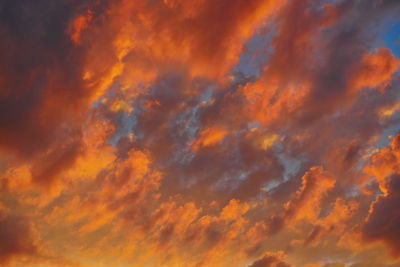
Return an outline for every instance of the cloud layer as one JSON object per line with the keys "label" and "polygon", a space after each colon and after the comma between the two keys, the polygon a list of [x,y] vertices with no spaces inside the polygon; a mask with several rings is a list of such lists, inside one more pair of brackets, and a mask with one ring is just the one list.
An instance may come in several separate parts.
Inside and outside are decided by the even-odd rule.
{"label": "cloud layer", "polygon": [[398,266],[400,258],[400,145],[399,122],[400,98],[398,81],[400,62],[395,46],[383,37],[390,27],[399,26],[400,4],[395,0],[368,1],[260,0],[59,0],[17,0],[0,2],[0,181],[0,266],[176,266],[319,267]]}

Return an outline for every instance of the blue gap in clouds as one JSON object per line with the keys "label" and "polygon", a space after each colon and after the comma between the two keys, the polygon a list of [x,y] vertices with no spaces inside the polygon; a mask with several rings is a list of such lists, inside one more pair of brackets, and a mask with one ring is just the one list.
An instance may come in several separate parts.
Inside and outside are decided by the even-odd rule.
{"label": "blue gap in clouds", "polygon": [[387,22],[387,31],[382,34],[381,38],[384,43],[386,47],[390,48],[394,54],[398,57],[400,57],[400,21],[395,21],[397,22],[390,21],[392,22]]}

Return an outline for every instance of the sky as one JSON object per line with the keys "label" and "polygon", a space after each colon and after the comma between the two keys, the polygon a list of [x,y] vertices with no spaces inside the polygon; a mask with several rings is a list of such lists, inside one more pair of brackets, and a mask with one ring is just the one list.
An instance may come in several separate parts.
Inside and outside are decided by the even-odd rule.
{"label": "sky", "polygon": [[11,267],[109,267],[388,267],[400,267],[400,2],[395,0],[29,0],[0,0],[0,266]]}

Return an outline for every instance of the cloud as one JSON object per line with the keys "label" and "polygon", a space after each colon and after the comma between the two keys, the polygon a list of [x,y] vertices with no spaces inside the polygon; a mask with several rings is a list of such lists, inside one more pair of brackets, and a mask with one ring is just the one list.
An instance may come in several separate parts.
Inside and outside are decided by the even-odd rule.
{"label": "cloud", "polygon": [[399,60],[380,38],[391,20],[397,19],[400,9],[397,1],[231,0],[83,0],[38,1],[17,0],[0,3],[0,223],[0,254],[0,264],[31,265],[58,265],[107,266],[267,266],[271,267],[341,265],[347,263],[391,266],[376,243],[385,245],[393,259],[399,259],[398,223],[400,135],[387,139],[398,127],[398,80]]}
{"label": "cloud", "polygon": [[17,216],[1,210],[0,215],[0,264],[7,266],[13,262],[14,260],[24,256],[31,257],[39,255],[39,248],[37,232],[34,230],[32,225],[27,218]]}
{"label": "cloud", "polygon": [[196,152],[200,147],[205,147],[214,145],[220,142],[225,136],[227,134],[225,130],[216,128],[209,128],[202,130],[200,134],[200,138],[196,140],[193,144],[193,148]]}
{"label": "cloud", "polygon": [[371,204],[366,218],[361,227],[362,236],[364,240],[369,243],[378,241],[383,243],[388,249],[389,254],[392,258],[397,259],[400,257],[400,246],[397,241],[398,231],[398,209],[395,203],[399,202],[399,183],[400,179],[399,172],[399,145],[400,135],[398,134],[392,139],[390,148],[383,148],[377,151],[372,157],[370,165],[365,168],[366,172],[377,179],[381,193],[377,195],[375,201]]}
{"label": "cloud", "polygon": [[252,263],[249,267],[287,267],[294,266],[287,263],[286,263],[282,260],[283,256],[283,254],[281,253],[275,253],[277,254],[271,253],[266,253],[262,258]]}
{"label": "cloud", "polygon": [[331,210],[328,215],[324,217],[317,220],[313,229],[305,240],[304,242],[305,246],[310,244],[316,246],[327,234],[334,233],[339,236],[347,230],[347,224],[357,211],[358,205],[356,201],[352,201],[347,204],[343,199],[337,198]]}
{"label": "cloud", "polygon": [[334,187],[336,180],[330,173],[325,171],[321,166],[311,167],[310,170],[303,175],[301,187],[294,193],[289,201],[285,203],[283,212],[272,216],[268,222],[270,228],[269,231],[271,234],[275,234],[281,230],[285,225],[292,221],[305,219],[311,222],[315,221],[319,216],[321,209],[322,199],[327,193],[330,190]]}
{"label": "cloud", "polygon": [[392,258],[397,259],[400,257],[400,245],[398,241],[399,231],[399,222],[400,218],[398,214],[399,210],[397,204],[400,199],[400,175],[394,175],[387,178],[387,191],[385,195],[379,195],[370,208],[369,214],[362,226],[362,231],[364,239],[368,242],[381,241],[388,249],[389,253]]}
{"label": "cloud", "polygon": [[0,117],[3,122],[1,126],[1,138],[0,147],[3,152],[25,159],[46,151],[68,131],[79,131],[79,122],[88,107],[93,90],[82,80],[82,70],[84,59],[81,51],[73,46],[72,42],[65,37],[66,24],[71,18],[78,7],[76,3],[61,1],[50,5],[45,1],[39,1],[34,5],[26,1],[20,0],[1,4],[1,50],[8,52],[2,53],[0,67],[2,75],[0,81],[1,90],[0,99],[1,104]]}

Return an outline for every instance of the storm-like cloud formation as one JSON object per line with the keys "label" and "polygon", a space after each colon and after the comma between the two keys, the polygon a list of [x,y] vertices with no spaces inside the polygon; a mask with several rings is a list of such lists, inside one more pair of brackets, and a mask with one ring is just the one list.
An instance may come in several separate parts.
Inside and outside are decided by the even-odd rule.
{"label": "storm-like cloud formation", "polygon": [[259,267],[398,266],[400,258],[399,178],[400,172],[400,113],[398,36],[387,36],[399,32],[400,3],[396,0],[218,0],[60,0],[0,1],[0,266],[160,266],[211,267],[238,266]]}

